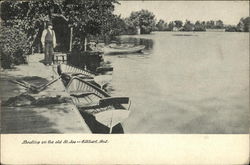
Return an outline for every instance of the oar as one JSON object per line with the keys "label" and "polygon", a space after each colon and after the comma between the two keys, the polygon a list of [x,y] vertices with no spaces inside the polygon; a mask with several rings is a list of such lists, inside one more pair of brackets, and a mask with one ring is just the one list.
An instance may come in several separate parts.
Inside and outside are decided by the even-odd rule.
{"label": "oar", "polygon": [[61,76],[58,77],[58,78],[51,81],[44,85],[42,85],[38,87],[35,86],[29,83],[24,81],[10,80],[10,82],[15,83],[26,88],[34,93],[38,93],[45,89],[47,87],[55,82],[61,78]]}
{"label": "oar", "polygon": [[51,81],[46,84],[39,87],[38,87],[37,91],[38,89],[38,92],[40,92],[50,85],[52,84],[61,78],[61,76],[59,76],[59,77]]}
{"label": "oar", "polygon": [[8,80],[11,82],[19,85],[25,88],[29,89],[30,87],[30,85],[31,84],[27,85],[29,83],[25,83],[21,81],[13,80]]}
{"label": "oar", "polygon": [[33,92],[37,92],[37,87],[31,84],[30,84],[27,82],[20,80],[10,80],[10,82],[17,84]]}

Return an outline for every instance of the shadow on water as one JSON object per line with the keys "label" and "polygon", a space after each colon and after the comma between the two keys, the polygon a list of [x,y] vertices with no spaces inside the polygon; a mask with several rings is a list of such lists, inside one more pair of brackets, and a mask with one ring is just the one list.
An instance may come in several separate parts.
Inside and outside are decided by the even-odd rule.
{"label": "shadow on water", "polygon": [[154,49],[153,48],[154,44],[153,40],[149,39],[140,38],[128,37],[124,37],[122,38],[118,38],[115,40],[119,43],[127,43],[137,45],[144,45],[146,50]]}
{"label": "shadow on water", "polygon": [[[105,126],[97,121],[94,116],[88,113],[84,112],[80,112],[86,123],[90,129],[92,133],[103,134],[108,134],[110,130],[107,126]],[[123,128],[121,124],[117,124],[117,125],[113,127],[112,132],[112,134],[123,134],[124,132]]]}
{"label": "shadow on water", "polygon": [[121,36],[116,36],[112,37],[108,40],[105,41],[105,45],[112,44],[110,43],[123,44],[134,44],[135,46],[140,45],[144,45],[145,47],[145,49],[152,49],[154,44],[153,40],[152,39],[142,38],[137,37],[139,36],[129,35],[123,35]]}

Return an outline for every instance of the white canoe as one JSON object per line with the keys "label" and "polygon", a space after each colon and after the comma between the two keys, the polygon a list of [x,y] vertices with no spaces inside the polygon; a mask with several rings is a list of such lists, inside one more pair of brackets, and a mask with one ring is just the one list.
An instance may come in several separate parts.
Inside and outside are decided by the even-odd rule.
{"label": "white canoe", "polygon": [[125,47],[121,46],[113,47],[115,46],[109,47],[111,46],[106,46],[103,48],[104,54],[114,55],[115,54],[123,54],[136,53],[140,52],[146,47],[143,45],[138,45],[140,46],[129,47],[131,46]]}

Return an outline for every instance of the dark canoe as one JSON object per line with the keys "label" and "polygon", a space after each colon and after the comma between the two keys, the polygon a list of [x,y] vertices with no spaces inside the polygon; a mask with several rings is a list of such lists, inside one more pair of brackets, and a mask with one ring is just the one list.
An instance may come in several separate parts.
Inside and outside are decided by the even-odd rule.
{"label": "dark canoe", "polygon": [[[100,88],[89,82],[82,79],[78,77],[73,77],[70,81],[66,87],[67,90],[69,94],[70,94],[75,105],[78,107],[79,111],[93,115],[96,119],[99,122],[106,126],[111,128],[121,122],[127,118],[129,114],[129,110],[130,102],[128,97],[112,97],[107,93]],[[124,106],[127,105],[127,108]]]}

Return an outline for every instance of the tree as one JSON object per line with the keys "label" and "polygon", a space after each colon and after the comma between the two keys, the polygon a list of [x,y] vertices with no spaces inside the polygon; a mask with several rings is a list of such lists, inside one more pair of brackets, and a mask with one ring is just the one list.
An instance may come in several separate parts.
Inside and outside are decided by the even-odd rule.
{"label": "tree", "polygon": [[167,28],[167,23],[164,22],[164,20],[160,19],[156,25],[156,29],[159,31],[165,31]]}
{"label": "tree", "polygon": [[1,67],[6,68],[11,68],[15,63],[15,65],[25,63],[25,59],[24,55],[27,55],[30,51],[30,46],[31,48],[30,42],[27,42],[28,39],[27,36],[24,31],[19,29],[15,27],[6,27],[4,26],[0,28],[0,44],[1,50],[0,48],[1,60]]}
{"label": "tree", "polygon": [[179,20],[175,20],[177,21],[174,21],[175,25],[175,27],[179,28],[178,29],[182,27],[183,23],[183,22]]}
{"label": "tree", "polygon": [[243,32],[244,30],[244,18],[241,18],[238,24],[237,25],[237,29],[239,32]]}
{"label": "tree", "polygon": [[206,28],[210,29],[214,29],[215,27],[215,22],[212,20],[208,21],[206,23]]}
{"label": "tree", "polygon": [[215,24],[215,27],[219,29],[223,29],[224,27],[223,21],[219,20],[217,20]]}
{"label": "tree", "polygon": [[250,17],[246,17],[248,18],[241,18],[240,21],[237,26],[238,31],[245,32],[249,32],[250,30]]}
{"label": "tree", "polygon": [[125,29],[126,24],[124,20],[122,19],[120,15],[119,16],[115,15],[114,14],[111,20],[111,28],[109,32],[110,37],[111,36],[115,36],[123,34]]}
{"label": "tree", "polygon": [[167,31],[168,29],[168,25],[167,21],[164,25],[164,31]]}
{"label": "tree", "polygon": [[244,19],[244,31],[246,32],[250,32],[250,17],[248,17]]}
{"label": "tree", "polygon": [[43,21],[48,21],[51,16],[51,12],[50,7],[52,5],[51,1],[5,1],[1,4],[2,14],[1,12],[1,17],[3,21],[4,26],[9,27],[15,27],[19,29],[20,31],[24,31],[26,33],[27,37],[27,42],[33,42],[38,32],[39,26],[43,25]]}
{"label": "tree", "polygon": [[73,44],[81,50],[85,50],[83,46],[85,42],[85,38],[89,35],[100,35],[104,36],[110,33],[112,25],[112,21],[114,18],[113,12],[114,10],[114,4],[119,2],[116,1],[118,0],[109,0],[105,1],[101,0],[76,0],[72,1],[68,0],[66,0],[61,3],[62,14],[69,20],[70,27],[71,25],[74,29],[74,40]]}
{"label": "tree", "polygon": [[[36,24],[38,23],[42,24],[46,21],[51,20],[56,16],[61,17],[69,23],[69,27],[74,27],[73,43],[80,46],[84,45],[85,38],[90,34],[95,35],[99,34],[104,35],[109,33],[111,29],[112,24],[112,20],[114,17],[113,13],[114,9],[114,4],[119,2],[116,0],[59,0],[41,0],[37,1],[6,1],[1,4],[1,7],[3,10],[1,17],[4,21],[10,25],[13,24],[19,19],[23,22],[25,22],[23,27],[27,32],[32,34],[37,33],[37,29]],[[13,23],[8,23],[10,19]]]}
{"label": "tree", "polygon": [[155,15],[151,12],[147,10],[143,10],[145,9],[139,11],[133,12],[131,13],[129,19],[128,17],[128,21],[130,21],[136,29],[136,27],[139,27],[141,31],[141,34],[147,34],[152,33],[150,32],[154,29],[155,25]]}
{"label": "tree", "polygon": [[230,32],[237,32],[238,31],[236,26],[228,25],[226,26],[225,27],[225,31]]}
{"label": "tree", "polygon": [[205,31],[205,23],[204,20],[201,24],[200,21],[196,21],[195,25],[194,26],[194,31]]}
{"label": "tree", "polygon": [[188,20],[187,19],[183,27],[184,32],[185,31],[193,31],[194,29],[194,24],[193,24]]}
{"label": "tree", "polygon": [[[19,1],[15,0],[16,1],[5,1],[1,2],[1,14],[2,26],[7,27],[4,29],[10,29],[17,34],[12,37],[8,38],[5,37],[2,43],[9,42],[15,46],[16,42],[14,41],[21,36],[26,40],[22,40],[24,45],[29,45],[29,49],[30,49],[38,34],[39,28],[44,27],[46,21],[52,20],[56,17],[60,17],[67,21],[69,27],[74,27],[73,44],[76,48],[80,50],[84,50],[85,38],[89,35],[102,35],[109,34],[117,32],[110,32],[114,25],[112,21],[118,21],[119,18],[114,17],[113,10],[114,12],[114,4],[119,2],[116,0],[50,0]],[[5,53],[5,57],[11,56],[15,59],[16,49],[11,49],[0,53]],[[28,51],[22,51],[21,54],[25,54]],[[1,49],[3,49],[3,44],[1,44]]]}
{"label": "tree", "polygon": [[173,30],[174,26],[174,22],[171,21],[168,26],[168,30],[171,31]]}

